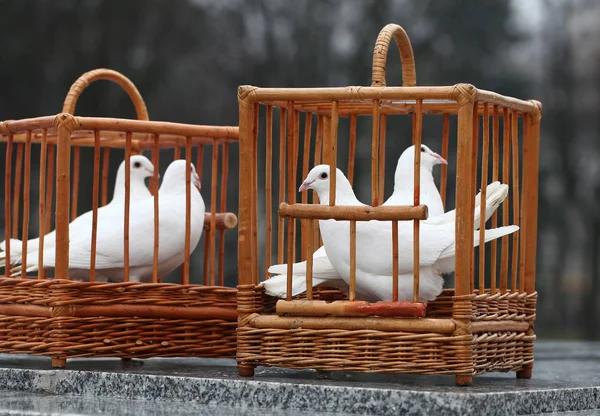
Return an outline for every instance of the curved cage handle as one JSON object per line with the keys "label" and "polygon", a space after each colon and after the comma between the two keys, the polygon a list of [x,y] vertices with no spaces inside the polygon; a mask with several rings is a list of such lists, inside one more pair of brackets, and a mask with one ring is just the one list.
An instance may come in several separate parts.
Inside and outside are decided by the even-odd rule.
{"label": "curved cage handle", "polygon": [[413,52],[409,37],[403,28],[396,24],[387,24],[380,32],[377,39],[373,54],[372,75],[372,87],[386,87],[386,66],[389,47],[392,38],[394,38],[398,47],[401,58],[403,87],[416,86],[416,77],[415,64]]}
{"label": "curved cage handle", "polygon": [[99,68],[85,73],[78,78],[71,86],[65,99],[62,112],[74,114],[77,101],[83,90],[89,86],[92,82],[102,79],[110,80],[118,84],[128,94],[134,105],[138,119],[148,121],[149,117],[147,109],[143,99],[135,85],[127,77],[116,71],[103,68]]}

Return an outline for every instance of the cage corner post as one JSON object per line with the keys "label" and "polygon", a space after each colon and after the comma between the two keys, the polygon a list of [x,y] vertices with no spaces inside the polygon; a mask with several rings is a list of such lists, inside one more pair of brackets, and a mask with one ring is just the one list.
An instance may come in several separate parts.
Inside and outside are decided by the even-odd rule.
{"label": "cage corner post", "polygon": [[[525,258],[523,275],[525,292],[527,293],[526,306],[526,311],[532,311],[535,318],[537,295],[535,288],[536,272],[538,205],[540,130],[542,114],[542,104],[538,101],[530,100],[534,108],[528,119],[528,124],[524,126],[523,155],[523,162],[524,170],[522,180],[522,215],[526,216],[525,228],[522,232],[522,238],[526,239],[524,246],[524,254]],[[528,346],[531,351],[532,361],[516,372],[516,378],[528,379],[532,377],[533,363],[533,341],[535,337],[534,320],[531,319],[525,336],[532,338]]]}
{"label": "cage corner post", "polygon": [[[471,322],[471,312],[473,295],[471,291],[471,281],[474,277],[471,273],[471,267],[474,252],[473,247],[474,225],[473,219],[474,201],[471,195],[471,191],[474,187],[474,182],[472,164],[473,138],[473,116],[476,106],[477,89],[473,85],[467,84],[457,84],[454,88],[454,93],[458,106],[457,157],[455,242],[456,248],[455,281],[455,295],[453,301],[452,317],[457,325],[452,337],[459,338],[472,339]],[[456,385],[465,386],[471,385],[474,369],[472,344],[468,342],[461,345],[456,354],[468,358],[470,371],[456,374]]]}
{"label": "cage corner post", "polygon": [[[60,286],[60,280],[69,279],[68,273],[69,265],[69,225],[70,193],[71,135],[73,131],[77,129],[78,123],[76,117],[68,113],[61,113],[56,116],[54,122],[57,132],[56,169],[56,199],[55,222],[56,236],[55,279]],[[52,307],[51,314],[52,318],[58,318],[52,337],[63,338],[61,322],[60,318],[67,316],[68,308],[62,307]],[[52,367],[66,367],[66,358],[58,356],[52,356]]]}
{"label": "cage corner post", "polygon": [[254,96],[255,87],[245,86],[239,86],[238,91],[239,119],[239,198],[238,221],[238,292],[237,296],[238,328],[237,334],[238,344],[236,355],[239,376],[250,377],[254,375],[255,365],[244,361],[244,349],[240,347],[240,329],[250,324],[250,317],[256,308],[254,295],[256,280],[258,272],[256,263],[253,257],[254,247],[257,243],[253,231],[257,224],[253,224],[253,206],[257,201],[257,195],[253,195],[254,187],[252,181],[255,176],[253,170],[256,166],[253,141],[254,137],[253,131],[255,115]]}

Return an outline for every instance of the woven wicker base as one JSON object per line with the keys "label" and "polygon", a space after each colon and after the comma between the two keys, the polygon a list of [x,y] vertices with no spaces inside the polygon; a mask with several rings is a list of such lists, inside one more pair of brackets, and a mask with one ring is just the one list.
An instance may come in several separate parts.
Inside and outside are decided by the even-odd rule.
{"label": "woven wicker base", "polygon": [[[532,323],[535,318],[536,294],[515,293],[470,295],[466,297],[454,297],[452,291],[446,291],[435,301],[429,303],[427,317],[434,319],[422,320],[422,327],[413,331],[335,328],[312,328],[302,327],[299,319],[288,328],[283,328],[274,311],[274,299],[263,294],[262,290],[251,285],[239,286],[238,299],[240,316],[237,359],[241,375],[252,375],[251,368],[257,366],[273,366],[298,369],[312,369],[328,371],[348,371],[382,373],[433,374],[449,374],[457,376],[457,384],[470,385],[470,376],[492,371],[520,371],[522,375],[533,366],[533,348],[535,337]],[[336,300],[343,296],[338,290],[314,288],[320,300]],[[383,318],[376,318],[385,324],[397,325],[402,318]],[[364,317],[349,318],[358,325]],[[271,321],[277,323],[277,328],[268,326]],[[451,329],[436,332],[435,327]],[[431,330],[426,329],[429,322]]]}
{"label": "woven wicker base", "polygon": [[24,353],[52,357],[59,366],[62,360],[77,357],[111,357],[134,358],[165,357],[235,357],[237,316],[236,307],[236,289],[190,285],[123,283],[116,284],[94,283],[82,283],[63,280],[49,280],[0,279],[0,353]]}

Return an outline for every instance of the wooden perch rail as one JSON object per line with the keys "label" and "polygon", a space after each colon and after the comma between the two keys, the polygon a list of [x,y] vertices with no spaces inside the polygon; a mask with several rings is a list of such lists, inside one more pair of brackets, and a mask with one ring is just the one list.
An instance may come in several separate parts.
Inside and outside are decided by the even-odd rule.
{"label": "wooden perch rail", "polygon": [[[237,217],[235,214],[228,212],[224,213],[219,213],[215,214],[216,226],[215,228],[218,230],[223,230],[232,229],[237,226]],[[204,230],[210,230],[211,224],[211,213],[204,213]]]}
{"label": "wooden perch rail", "polygon": [[300,328],[307,329],[327,329],[346,330],[350,331],[357,330],[393,331],[404,332],[452,334],[456,329],[456,323],[451,319],[435,319],[429,318],[411,319],[407,318],[391,319],[392,318],[385,319],[377,317],[366,317],[359,319],[351,317],[287,317],[268,315],[257,315],[248,320],[248,326],[259,329],[296,329]]}
{"label": "wooden perch rail", "polygon": [[371,303],[364,301],[336,301],[332,302],[320,301],[307,301],[299,300],[291,301],[279,300],[276,305],[276,311],[278,315],[303,316],[373,316],[400,317],[424,317],[426,312],[426,305],[422,302],[408,302],[404,301],[392,302],[381,302]]}
{"label": "wooden perch rail", "polygon": [[341,220],[368,221],[372,220],[389,221],[424,220],[428,219],[428,209],[426,205],[410,206],[379,206],[375,207],[367,206],[332,206],[309,204],[294,204],[290,205],[284,202],[279,205],[279,217],[291,217],[305,219],[312,219],[325,220],[332,219]]}

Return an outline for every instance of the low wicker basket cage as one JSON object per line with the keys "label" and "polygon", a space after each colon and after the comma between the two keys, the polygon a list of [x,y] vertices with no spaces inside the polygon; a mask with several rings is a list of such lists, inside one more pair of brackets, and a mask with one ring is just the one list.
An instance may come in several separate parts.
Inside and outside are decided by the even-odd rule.
{"label": "low wicker basket cage", "polygon": [[[457,384],[471,385],[473,375],[494,371],[516,371],[518,377],[530,378],[533,365],[537,223],[539,134],[542,104],[534,100],[524,101],[466,85],[416,87],[415,64],[409,38],[401,27],[390,23],[380,33],[374,49],[371,87],[319,88],[261,88],[243,85],[238,92],[240,119],[240,165],[238,327],[237,361],[240,375],[252,376],[257,365],[332,371],[455,375]],[[414,270],[414,298],[372,303],[355,301],[355,285],[350,271],[349,298],[341,290],[323,287],[308,288],[305,294],[293,297],[289,289],[285,300],[267,296],[259,282],[269,277],[268,265],[306,260],[320,245],[318,219],[343,219],[350,222],[350,267],[356,245],[356,222],[370,220],[411,221],[417,237],[420,223],[427,218],[427,207],[420,205],[418,191],[412,206],[378,207],[384,199],[386,140],[389,124],[398,119],[412,123],[412,144],[438,145],[449,166],[442,166],[439,183],[442,200],[447,204],[454,195],[456,257],[454,278],[440,296],[426,305],[418,299],[419,269]],[[357,180],[357,150],[370,145],[371,205],[367,207],[342,207],[318,205],[315,195],[297,194],[298,187],[313,166],[323,163],[333,167],[343,165],[350,183]],[[473,249],[475,194],[494,181],[510,185],[508,196],[487,223],[487,228],[513,224],[520,226],[519,231]],[[385,80],[388,49],[393,38],[401,55],[403,87],[387,87]],[[438,142],[422,137],[424,128],[437,131]],[[419,189],[418,149],[415,155],[415,191]],[[367,142],[361,126],[371,131],[371,142]],[[419,252],[419,237],[414,240],[415,258]],[[348,158],[337,159],[342,150],[348,149]],[[486,229],[485,219],[479,228]]]}
{"label": "low wicker basket cage", "polygon": [[[97,69],[84,74],[72,86],[66,98],[62,113],[52,116],[0,122],[0,141],[5,148],[4,217],[5,239],[18,238],[23,240],[21,251],[27,253],[27,238],[42,236],[56,228],[56,268],[26,275],[24,268],[19,275],[11,277],[11,268],[7,261],[0,283],[0,352],[51,356],[53,366],[64,367],[67,359],[75,357],[107,357],[138,358],[180,356],[203,357],[234,357],[236,349],[236,289],[224,286],[225,237],[237,238],[235,231],[225,231],[236,227],[238,217],[226,209],[229,158],[229,146],[237,147],[238,127],[192,125],[149,121],[145,104],[134,84],[120,73],[106,69]],[[97,230],[97,208],[108,203],[110,161],[124,161],[146,150],[150,151],[155,174],[150,179],[150,190],[154,195],[155,211],[158,205],[159,162],[182,158],[194,164],[203,184],[202,193],[206,208],[203,236],[196,250],[203,259],[203,270],[193,273],[188,252],[183,265],[175,272],[177,283],[164,283],[154,268],[152,283],[130,282],[126,271],[120,283],[97,282],[92,268],[89,281],[73,281],[69,275],[69,222],[82,212],[78,211],[79,189],[92,189],[93,229]],[[82,91],[91,83],[100,79],[110,80],[121,86],[133,101],[139,120],[74,116],[76,103]],[[89,182],[84,178],[82,166],[88,155],[94,168]],[[126,179],[124,227],[127,231],[130,190]],[[159,249],[157,235],[150,228],[148,238],[154,238],[155,257]],[[126,233],[124,254],[135,246]],[[190,226],[190,206],[186,204],[186,228]],[[11,261],[10,244],[2,254]],[[186,192],[190,193],[190,180],[188,176]],[[92,248],[97,234],[92,230]],[[155,212],[155,230],[158,219]],[[125,177],[130,174],[126,166]]]}

